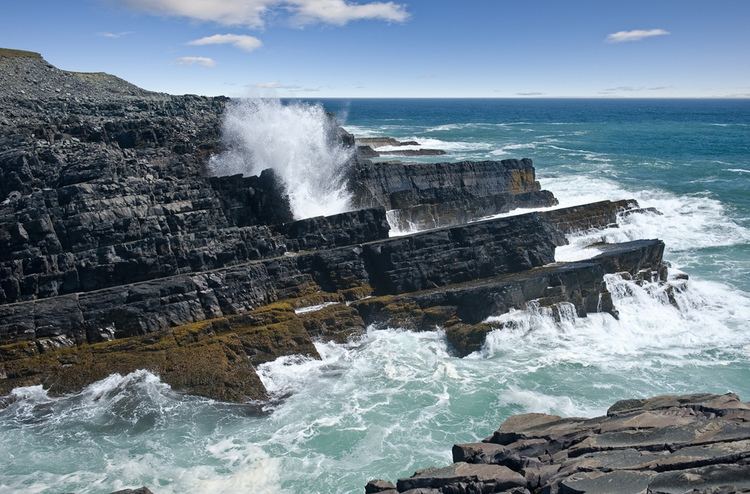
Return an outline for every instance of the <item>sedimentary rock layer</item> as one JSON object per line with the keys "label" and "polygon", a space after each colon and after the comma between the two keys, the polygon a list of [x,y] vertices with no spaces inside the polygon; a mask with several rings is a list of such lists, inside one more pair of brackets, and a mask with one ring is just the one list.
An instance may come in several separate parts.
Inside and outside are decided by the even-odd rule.
{"label": "sedimentary rock layer", "polygon": [[488,333],[499,327],[481,322],[490,316],[505,313],[514,308],[526,308],[531,301],[538,307],[549,307],[554,311],[564,310],[560,304],[571,304],[576,315],[582,317],[595,312],[608,312],[617,318],[617,313],[603,279],[606,273],[622,273],[628,276],[637,276],[652,281],[663,281],[666,275],[662,260],[664,245],[660,240],[642,240],[623,244],[601,245],[602,253],[586,261],[552,264],[524,271],[400,295],[373,297],[350,303],[360,313],[366,325],[392,326],[415,330],[430,330],[440,327],[445,330],[448,341],[456,353],[462,356],[480,350]]}
{"label": "sedimentary rock layer", "polygon": [[604,416],[591,419],[571,418],[535,413],[510,417],[489,437],[480,443],[460,444],[453,447],[453,464],[447,467],[426,469],[396,483],[371,481],[364,492],[396,494],[404,492],[426,494],[505,492],[517,494],[542,493],[621,493],[625,494],[724,493],[750,492],[750,404],[744,403],[735,395],[697,394],[626,400],[615,403]]}
{"label": "sedimentary rock layer", "polygon": [[[396,326],[418,330],[444,328],[455,351],[463,356],[480,348],[487,333],[496,328],[480,321],[487,316],[533,304],[554,307],[570,303],[581,316],[590,312],[607,311],[616,315],[602,278],[609,271],[645,275],[656,280],[660,277],[663,243],[653,240],[603,247],[604,253],[588,261],[555,264],[517,271],[518,265],[497,264],[509,270],[498,276],[476,279],[469,269],[457,278],[435,279],[454,283],[428,289],[428,277],[412,294],[368,296],[381,290],[388,294],[390,282],[380,285],[380,289],[370,287],[364,252],[377,249],[380,242],[252,264],[257,271],[240,272],[235,268],[214,279],[171,279],[167,285],[144,284],[132,286],[124,294],[112,289],[87,295],[83,305],[69,301],[37,311],[33,322],[46,321],[46,325],[36,327],[34,338],[0,346],[0,395],[19,385],[44,384],[53,394],[75,390],[113,372],[125,373],[144,368],[157,372],[164,381],[181,390],[224,400],[264,399],[266,393],[252,367],[283,355],[300,354],[318,357],[312,339],[343,341],[362,332],[368,324]],[[81,328],[92,328],[90,317],[104,317],[119,316],[118,322],[140,325],[135,333],[150,333],[69,348],[75,339],[91,338],[91,333],[80,334]],[[390,273],[399,272],[413,283],[413,267],[425,261],[418,256],[394,261]],[[440,230],[419,235],[428,245],[444,236]],[[106,328],[97,330],[96,339],[124,335]],[[66,313],[85,320],[60,321]],[[12,321],[25,322],[22,311],[16,312],[16,320],[5,314]],[[302,307],[325,303],[314,310],[294,311]],[[63,329],[73,333],[52,333]],[[42,305],[51,300],[33,302]]]}
{"label": "sedimentary rock layer", "polygon": [[[311,291],[335,292],[365,286],[377,294],[392,294],[418,290],[502,274],[521,271],[553,262],[555,245],[551,227],[535,213],[426,232],[409,236],[266,259],[208,271],[190,272],[121,286],[11,304],[0,305],[0,342],[56,337],[64,337],[69,344],[98,341],[109,330],[117,337],[131,336],[229,314],[240,313],[265,304]],[[290,241],[303,246],[336,243],[336,234],[321,237],[321,232],[347,226],[347,221],[358,224],[378,225],[383,223],[383,210],[369,210],[326,218],[307,220],[279,227]],[[347,243],[373,233],[373,229],[361,229],[349,228],[341,241]],[[376,235],[387,229],[383,225]],[[307,235],[310,228],[316,233]]]}
{"label": "sedimentary rock layer", "polygon": [[394,211],[393,218],[399,228],[430,228],[465,223],[482,217],[505,212],[518,208],[544,207],[558,204],[551,192],[542,190],[536,178],[532,162],[528,159],[516,160],[446,163],[374,163],[367,160],[358,160],[350,171],[349,182],[355,205],[365,207],[378,205]]}

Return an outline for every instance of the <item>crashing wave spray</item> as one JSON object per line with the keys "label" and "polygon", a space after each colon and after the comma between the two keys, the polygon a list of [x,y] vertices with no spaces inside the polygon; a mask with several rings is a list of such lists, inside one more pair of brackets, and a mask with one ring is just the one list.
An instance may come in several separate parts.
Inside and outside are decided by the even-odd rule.
{"label": "crashing wave spray", "polygon": [[259,174],[263,169],[272,168],[283,181],[287,189],[294,215],[298,219],[339,213],[349,209],[350,197],[344,185],[343,169],[353,152],[339,141],[335,123],[322,106],[298,103],[283,104],[277,99],[243,99],[230,103],[225,114],[222,131],[222,136],[226,151],[212,158],[209,163],[211,173],[218,176],[241,174],[246,176]]}

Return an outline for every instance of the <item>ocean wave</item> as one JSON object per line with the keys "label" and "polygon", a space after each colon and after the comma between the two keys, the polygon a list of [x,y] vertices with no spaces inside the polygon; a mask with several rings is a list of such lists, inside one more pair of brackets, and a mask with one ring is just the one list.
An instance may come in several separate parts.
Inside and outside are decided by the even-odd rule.
{"label": "ocean wave", "polygon": [[[710,375],[711,391],[724,386],[721,380],[732,372],[729,362],[746,362],[743,352],[750,342],[744,323],[750,315],[750,302],[725,286],[691,280],[688,291],[677,294],[678,308],[671,305],[657,286],[639,286],[616,277],[606,278],[621,317],[619,321],[604,313],[577,319],[571,305],[560,322],[540,310],[513,311],[489,321],[516,321],[514,326],[491,332],[482,351],[463,359],[450,355],[444,333],[369,328],[361,339],[347,344],[315,343],[321,360],[289,355],[257,367],[262,380],[272,394],[284,397],[268,416],[254,417],[228,412],[221,403],[176,394],[153,374],[142,372],[108,378],[71,397],[49,398],[40,387],[17,389],[17,402],[10,407],[34,406],[22,422],[8,409],[0,410],[0,447],[15,454],[0,474],[0,484],[16,491],[104,491],[141,485],[157,487],[160,492],[236,492],[249,489],[260,493],[295,492],[325,493],[358,491],[370,476],[400,478],[425,465],[450,462],[450,443],[473,441],[492,432],[510,413],[532,411],[580,416],[599,415],[613,399],[627,395],[687,390]],[[64,459],[58,454],[63,444],[67,449]],[[49,413],[50,401],[57,407]]]}
{"label": "ocean wave", "polygon": [[504,315],[487,318],[487,322],[502,328],[492,332],[478,356],[506,360],[509,364],[524,365],[521,361],[534,360],[536,366],[552,366],[570,364],[591,365],[617,372],[688,365],[709,367],[727,364],[739,358],[739,349],[750,342],[750,335],[744,329],[744,321],[750,318],[750,297],[719,283],[691,280],[685,289],[674,291],[677,307],[672,304],[663,286],[656,283],[637,284],[614,275],[606,275],[605,280],[619,314],[618,320],[607,314],[590,314],[584,318],[578,318],[571,304],[569,311],[560,311],[561,316],[555,317],[550,309],[539,307],[512,311]]}
{"label": "ocean wave", "polygon": [[342,126],[346,131],[358,137],[375,137],[383,135],[380,131],[371,127],[353,125],[349,124],[346,124]]}
{"label": "ocean wave", "polygon": [[490,152],[491,155],[502,155],[509,154],[509,151],[513,151],[523,149],[534,149],[537,147],[537,143],[528,143],[508,144],[501,147]]}
{"label": "ocean wave", "polygon": [[426,128],[424,132],[444,132],[467,129],[499,129],[518,126],[534,125],[532,122],[526,122],[520,121],[518,122],[476,122],[454,123],[449,123]]}
{"label": "ocean wave", "polygon": [[666,242],[667,254],[708,247],[736,245],[750,242],[750,230],[736,223],[729,215],[723,203],[705,195],[677,195],[658,189],[627,190],[613,181],[591,177],[587,175],[569,175],[561,177],[541,178],[543,186],[553,192],[560,202],[559,207],[565,207],[608,199],[612,200],[634,198],[638,201],[641,207],[655,207],[661,214],[645,214],[629,215],[621,218],[619,227],[595,232],[572,241],[582,244],[603,239],[613,242],[631,241],[640,238],[660,238]]}
{"label": "ocean wave", "polygon": [[738,173],[750,173],[750,170],[746,169],[738,168],[730,168],[732,169],[727,169],[727,171]]}
{"label": "ocean wave", "polygon": [[442,132],[462,129],[466,128],[470,128],[478,126],[480,124],[466,123],[462,124],[456,123],[450,124],[445,124],[427,128],[424,132]]}
{"label": "ocean wave", "polygon": [[512,406],[516,405],[520,407],[520,412],[527,413],[541,413],[552,414],[570,417],[571,416],[577,416],[592,417],[605,414],[608,408],[601,406],[595,406],[575,400],[569,396],[565,396],[555,395],[533,390],[526,389],[522,389],[515,385],[511,385],[499,398],[499,405]]}

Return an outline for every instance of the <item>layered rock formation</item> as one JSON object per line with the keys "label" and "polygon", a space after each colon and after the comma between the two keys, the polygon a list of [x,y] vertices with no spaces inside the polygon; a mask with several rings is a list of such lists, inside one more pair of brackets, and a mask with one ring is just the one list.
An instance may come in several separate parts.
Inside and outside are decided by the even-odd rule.
{"label": "layered rock formation", "polygon": [[[125,373],[144,368],[157,373],[176,389],[228,401],[268,398],[254,367],[283,355],[300,354],[318,358],[314,339],[344,341],[363,332],[368,325],[395,325],[421,330],[443,328],[457,354],[477,350],[492,327],[482,322],[487,316],[530,306],[574,311],[581,316],[596,310],[616,314],[602,277],[607,273],[658,280],[664,278],[663,245],[658,239],[597,248],[603,253],[590,261],[554,263],[555,247],[566,243],[566,233],[615,224],[619,213],[638,207],[633,201],[609,202],[464,224],[511,208],[555,205],[551,192],[541,190],[530,160],[423,164],[373,163],[355,155],[346,173],[357,206],[376,206],[325,217],[294,220],[284,186],[270,169],[257,176],[209,177],[204,168],[211,154],[221,152],[220,121],[227,99],[149,93],[107,74],[82,74],[57,70],[35,54],[0,51],[0,340],[0,395],[17,386],[44,384],[53,394],[74,391],[113,372]],[[404,221],[421,226],[454,225],[390,239],[386,208]],[[338,128],[334,136],[347,146],[355,146],[354,137]]]}
{"label": "layered rock formation", "polygon": [[479,218],[506,212],[518,208],[546,207],[556,205],[557,201],[551,192],[543,190],[536,179],[533,165],[530,159],[498,161],[443,163],[376,163],[366,160],[360,160],[350,169],[349,181],[354,203],[358,207],[380,206],[393,211],[392,219],[398,229],[405,230],[432,228],[464,223]]}
{"label": "layered rock formation", "polygon": [[604,416],[591,419],[571,418],[535,413],[510,417],[490,436],[482,442],[453,446],[453,465],[417,471],[412,477],[400,480],[395,484],[385,481],[371,481],[365,488],[366,493],[410,494],[505,493],[523,494],[616,493],[626,494],[729,493],[750,492],[750,404],[744,403],[734,394],[721,395],[698,394],[625,400],[615,403]]}

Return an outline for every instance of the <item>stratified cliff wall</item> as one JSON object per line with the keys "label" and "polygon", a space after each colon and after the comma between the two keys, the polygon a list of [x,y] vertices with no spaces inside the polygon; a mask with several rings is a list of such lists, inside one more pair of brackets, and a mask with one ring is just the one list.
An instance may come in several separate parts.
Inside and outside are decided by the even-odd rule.
{"label": "stratified cliff wall", "polygon": [[445,163],[404,163],[392,162],[378,163],[360,158],[350,171],[349,183],[355,205],[360,207],[381,206],[394,211],[393,217],[400,229],[416,228],[423,229],[464,223],[479,218],[505,212],[518,208],[531,208],[552,206],[558,203],[551,192],[543,190],[536,178],[532,161],[528,159],[493,161]]}
{"label": "stratified cliff wall", "polygon": [[[209,177],[205,168],[211,155],[222,151],[220,126],[227,99],[150,93],[108,74],[83,74],[57,70],[37,55],[0,51],[0,394],[17,386],[43,384],[53,393],[70,392],[113,373],[148,368],[179,390],[234,402],[268,397],[253,367],[283,355],[302,354],[318,358],[312,339],[345,341],[371,324],[395,324],[414,329],[444,328],[454,351],[462,355],[480,348],[490,328],[481,321],[489,315],[534,304],[553,308],[572,304],[580,316],[597,310],[617,315],[602,279],[607,272],[663,281],[662,241],[649,240],[599,247],[601,256],[577,263],[554,263],[555,247],[566,243],[566,233],[614,225],[620,212],[638,207],[633,201],[608,202],[483,221],[478,218],[520,207],[550,206],[557,203],[550,192],[541,190],[530,160],[419,164],[372,163],[355,154],[346,171],[352,199],[360,209],[324,217],[294,219],[285,185],[271,169],[254,176]],[[448,226],[390,239],[386,208],[408,223],[422,227]],[[338,127],[333,138],[351,148],[355,138]]]}

